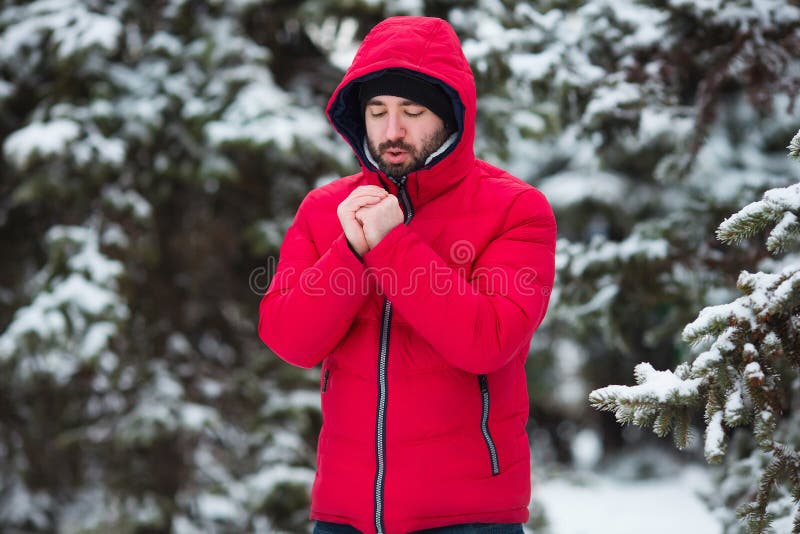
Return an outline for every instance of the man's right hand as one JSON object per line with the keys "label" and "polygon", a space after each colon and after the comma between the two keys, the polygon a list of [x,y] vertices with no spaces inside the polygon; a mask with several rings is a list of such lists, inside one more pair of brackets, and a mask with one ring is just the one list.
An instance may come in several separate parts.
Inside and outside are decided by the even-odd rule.
{"label": "man's right hand", "polygon": [[360,186],[353,190],[347,198],[338,205],[337,212],[338,216],[346,237],[351,246],[359,256],[363,256],[369,249],[361,223],[356,219],[355,214],[359,209],[365,206],[376,204],[385,198],[389,193],[382,188],[374,185],[369,185],[365,186]]}

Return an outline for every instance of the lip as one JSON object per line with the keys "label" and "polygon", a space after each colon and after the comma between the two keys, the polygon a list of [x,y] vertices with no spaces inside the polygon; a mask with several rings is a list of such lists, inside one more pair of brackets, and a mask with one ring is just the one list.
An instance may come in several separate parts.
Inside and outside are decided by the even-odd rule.
{"label": "lip", "polygon": [[390,163],[399,163],[405,160],[407,156],[408,151],[391,149],[384,152],[384,158]]}

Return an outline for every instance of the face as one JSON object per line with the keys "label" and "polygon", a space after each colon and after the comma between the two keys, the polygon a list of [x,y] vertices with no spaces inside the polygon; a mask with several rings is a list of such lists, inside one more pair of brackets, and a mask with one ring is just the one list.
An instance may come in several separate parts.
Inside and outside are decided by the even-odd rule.
{"label": "face", "polygon": [[426,107],[401,97],[391,96],[376,96],[367,103],[365,111],[365,120],[369,150],[381,170],[388,175],[395,177],[404,176],[424,166],[425,160],[442,145],[449,135],[442,120],[434,113]]}

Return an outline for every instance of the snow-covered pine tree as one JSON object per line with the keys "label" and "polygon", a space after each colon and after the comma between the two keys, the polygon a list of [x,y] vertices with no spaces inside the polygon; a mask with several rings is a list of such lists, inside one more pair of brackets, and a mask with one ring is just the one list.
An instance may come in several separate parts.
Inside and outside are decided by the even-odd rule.
{"label": "snow-covered pine tree", "polygon": [[[601,429],[608,450],[626,443],[615,424],[587,413],[585,399],[590,389],[619,380],[643,352],[659,367],[672,367],[685,356],[678,333],[700,307],[726,299],[742,260],[709,238],[719,221],[761,191],[791,183],[794,177],[784,155],[785,139],[795,131],[793,102],[800,86],[797,51],[800,44],[800,10],[794,1],[762,0],[691,2],[680,0],[649,2],[630,0],[550,1],[535,4],[483,0],[451,10],[448,16],[460,32],[479,85],[478,150],[481,157],[501,163],[542,190],[553,205],[559,226],[558,271],[551,306],[529,359],[530,388],[535,399],[533,423],[548,427],[560,460],[569,461],[569,427]],[[538,435],[536,451],[544,451],[547,436]]]}
{"label": "snow-covered pine tree", "polygon": [[0,529],[4,532],[126,532],[301,531],[306,525],[307,492],[313,476],[313,449],[319,420],[313,373],[289,370],[270,357],[255,333],[258,294],[264,277],[249,277],[277,247],[297,203],[320,176],[340,167],[346,149],[334,143],[322,110],[326,94],[315,94],[331,75],[325,57],[303,36],[297,18],[303,6],[257,1],[173,0],[163,2],[41,0],[2,3],[0,10],[0,235],[3,251],[0,260]]}
{"label": "snow-covered pine tree", "polygon": [[[705,457],[712,463],[726,462],[718,496],[710,499],[713,507],[734,509],[753,534],[769,532],[800,532],[800,336],[800,256],[797,252],[800,241],[800,188],[800,183],[767,191],[762,200],[751,203],[720,224],[716,235],[723,243],[738,243],[771,227],[766,243],[767,250],[775,255],[787,249],[795,252],[778,261],[768,262],[771,272],[740,272],[737,285],[743,295],[732,302],[704,308],[695,320],[683,329],[683,340],[694,345],[698,354],[692,363],[682,363],[674,371],[656,371],[650,363],[640,363],[635,369],[636,386],[610,386],[592,391],[589,399],[595,408],[614,412],[619,423],[650,427],[661,437],[672,432],[676,446],[683,449],[690,441],[692,415],[704,405],[705,431]],[[791,157],[800,158],[800,135],[799,131],[789,146]],[[730,513],[725,516],[726,533],[739,532],[739,527]]]}

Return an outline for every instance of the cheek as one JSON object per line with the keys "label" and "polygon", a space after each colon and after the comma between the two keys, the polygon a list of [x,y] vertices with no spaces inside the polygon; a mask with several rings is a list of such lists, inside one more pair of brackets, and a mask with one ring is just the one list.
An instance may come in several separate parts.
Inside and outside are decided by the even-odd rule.
{"label": "cheek", "polygon": [[384,127],[380,121],[366,119],[365,122],[365,127],[366,131],[367,139],[375,145],[381,138],[382,134],[384,130]]}

